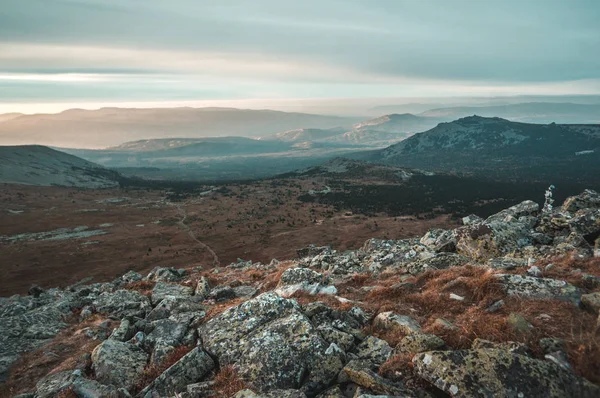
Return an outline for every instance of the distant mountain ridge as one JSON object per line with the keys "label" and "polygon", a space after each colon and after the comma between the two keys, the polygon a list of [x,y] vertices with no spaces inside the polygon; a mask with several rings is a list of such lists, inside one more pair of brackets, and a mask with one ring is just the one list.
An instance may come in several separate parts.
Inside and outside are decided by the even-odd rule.
{"label": "distant mountain ridge", "polygon": [[234,136],[257,137],[299,128],[329,128],[343,126],[349,127],[361,119],[356,118],[294,113],[266,110],[249,110],[230,108],[166,108],[144,109],[104,108],[97,110],[72,109],[56,114],[47,114],[25,115],[8,119],[0,122],[0,145],[39,144],[60,147],[101,148],[119,145],[124,142],[145,139],[176,138],[197,138],[221,136]]}
{"label": "distant mountain ridge", "polygon": [[449,107],[433,109],[428,110],[419,114],[418,116],[451,119],[455,119],[464,117],[475,114],[487,117],[499,117],[512,120],[533,123],[548,123],[552,122],[561,123],[575,123],[600,124],[600,104],[555,103],[530,102],[526,103],[485,106],[471,106]]}
{"label": "distant mountain ridge", "polygon": [[43,146],[33,145],[31,146],[0,146],[0,183],[18,184],[42,186],[66,186],[82,188],[109,188],[118,187],[120,177],[118,173],[72,155]]}

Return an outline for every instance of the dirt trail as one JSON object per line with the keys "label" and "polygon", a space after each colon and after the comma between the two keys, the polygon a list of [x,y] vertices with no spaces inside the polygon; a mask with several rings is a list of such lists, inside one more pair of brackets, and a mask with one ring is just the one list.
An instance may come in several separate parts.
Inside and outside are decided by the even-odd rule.
{"label": "dirt trail", "polygon": [[177,223],[182,229],[186,231],[191,238],[205,250],[211,254],[213,258],[213,266],[217,267],[220,266],[220,261],[217,255],[211,247],[199,240],[196,234],[185,222],[187,218],[187,213],[185,209],[179,203],[167,202],[168,205],[175,206],[182,217]]}

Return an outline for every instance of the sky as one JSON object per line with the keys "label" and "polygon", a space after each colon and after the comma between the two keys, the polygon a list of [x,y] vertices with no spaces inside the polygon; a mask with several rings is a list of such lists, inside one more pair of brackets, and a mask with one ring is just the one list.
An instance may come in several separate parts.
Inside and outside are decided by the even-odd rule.
{"label": "sky", "polygon": [[469,97],[474,96],[600,94],[600,0],[585,0],[250,0],[0,0],[0,113],[54,111],[75,107],[213,104],[269,104],[324,99]]}

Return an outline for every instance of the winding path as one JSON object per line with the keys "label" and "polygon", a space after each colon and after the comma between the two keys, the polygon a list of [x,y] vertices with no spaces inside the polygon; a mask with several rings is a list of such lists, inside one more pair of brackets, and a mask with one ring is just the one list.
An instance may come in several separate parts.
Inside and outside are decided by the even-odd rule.
{"label": "winding path", "polygon": [[187,218],[187,213],[183,207],[179,203],[167,202],[168,205],[175,206],[182,217],[177,223],[182,229],[186,231],[191,238],[205,250],[211,254],[213,258],[213,266],[218,267],[220,266],[220,261],[217,255],[211,247],[199,240],[197,236],[187,224],[184,223]]}

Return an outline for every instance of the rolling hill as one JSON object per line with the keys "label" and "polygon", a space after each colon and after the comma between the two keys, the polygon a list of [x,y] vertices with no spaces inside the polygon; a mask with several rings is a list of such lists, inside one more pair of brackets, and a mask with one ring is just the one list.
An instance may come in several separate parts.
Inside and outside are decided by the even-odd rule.
{"label": "rolling hill", "polygon": [[84,188],[103,188],[118,187],[120,177],[118,173],[72,155],[57,151],[47,147],[35,145],[31,146],[0,146],[0,183],[32,185],[41,186],[66,186]]}
{"label": "rolling hill", "polygon": [[441,123],[433,129],[415,135],[385,149],[373,152],[368,155],[372,161],[404,166],[446,171],[474,173],[495,177],[516,179],[521,178],[546,180],[559,179],[576,179],[593,182],[600,181],[597,171],[600,166],[600,125],[536,124],[520,123],[498,118],[488,118],[477,116],[471,116],[447,123]]}

